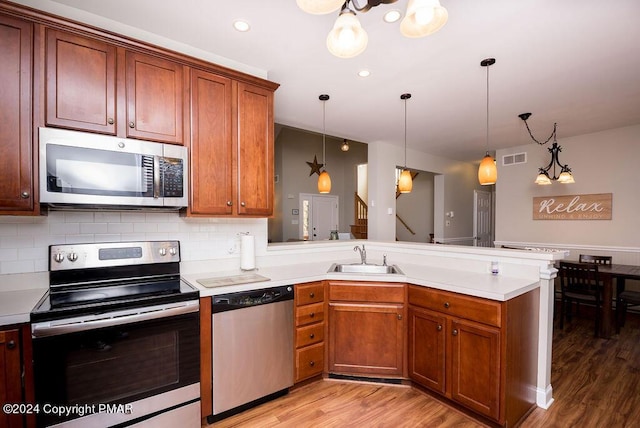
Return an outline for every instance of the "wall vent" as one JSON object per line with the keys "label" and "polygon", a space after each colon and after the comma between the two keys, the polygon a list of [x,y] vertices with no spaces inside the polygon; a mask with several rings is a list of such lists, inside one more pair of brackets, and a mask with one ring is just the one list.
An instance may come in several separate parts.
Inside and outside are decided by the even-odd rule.
{"label": "wall vent", "polygon": [[518,164],[523,164],[527,162],[526,156],[526,152],[522,152],[524,153],[517,153],[508,155],[504,155],[502,158],[502,165],[504,166],[508,166]]}

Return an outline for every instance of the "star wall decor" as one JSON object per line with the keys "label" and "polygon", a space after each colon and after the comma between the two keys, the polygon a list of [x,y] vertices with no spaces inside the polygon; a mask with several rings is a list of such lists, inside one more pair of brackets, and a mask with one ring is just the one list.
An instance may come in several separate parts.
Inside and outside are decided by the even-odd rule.
{"label": "star wall decor", "polygon": [[320,163],[317,162],[317,157],[315,154],[313,162],[306,162],[309,166],[311,169],[309,176],[313,175],[315,173],[319,175],[321,174],[320,169],[325,165]]}

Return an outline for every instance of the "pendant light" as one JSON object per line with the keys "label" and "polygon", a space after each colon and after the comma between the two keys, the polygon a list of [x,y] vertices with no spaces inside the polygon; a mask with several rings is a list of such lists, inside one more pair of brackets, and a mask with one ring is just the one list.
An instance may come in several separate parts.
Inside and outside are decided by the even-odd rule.
{"label": "pendant light", "polygon": [[446,23],[448,19],[448,13],[446,9],[440,5],[439,0],[409,0],[405,16],[401,22],[400,31],[405,37],[414,38],[423,37],[434,33],[443,27]]}
{"label": "pendant light", "polygon": [[328,35],[326,41],[327,47],[331,54],[340,58],[351,58],[356,56],[363,52],[366,48],[368,43],[368,36],[366,32],[362,27],[354,11],[350,9],[347,2],[345,2],[339,16],[336,20],[333,28]]}
{"label": "pendant light", "polygon": [[322,134],[323,142],[323,170],[320,174],[318,180],[318,192],[322,194],[330,193],[331,189],[331,180],[329,175],[326,169],[326,147],[325,140],[326,136],[325,127],[326,122],[325,119],[325,109],[326,101],[330,99],[330,96],[326,94],[323,94],[318,97],[323,103],[323,136]]}
{"label": "pendant light", "polygon": [[346,138],[345,140],[344,138],[343,143],[341,146],[341,151],[345,152],[349,151],[350,146]]}
{"label": "pendant light", "polygon": [[489,67],[495,63],[495,58],[488,58],[481,61],[480,65],[487,68],[487,93],[486,100],[487,98],[486,109],[486,154],[480,164],[478,172],[478,180],[481,185],[492,185],[496,183],[497,179],[497,169],[495,161],[489,153],[489,78]]}
{"label": "pendant light", "polygon": [[398,191],[401,193],[410,193],[412,190],[412,180],[410,171],[409,171],[406,166],[407,140],[407,100],[412,97],[410,93],[404,93],[400,97],[404,102],[404,167],[401,173],[400,177],[398,181]]}

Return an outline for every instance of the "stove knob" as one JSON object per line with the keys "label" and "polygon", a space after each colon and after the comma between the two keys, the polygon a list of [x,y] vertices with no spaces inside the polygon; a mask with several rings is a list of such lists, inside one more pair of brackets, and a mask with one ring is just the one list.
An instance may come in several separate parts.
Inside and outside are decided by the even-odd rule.
{"label": "stove knob", "polygon": [[54,257],[54,259],[57,263],[61,263],[63,262],[65,258],[64,253],[56,253]]}
{"label": "stove knob", "polygon": [[166,254],[166,248],[160,248],[159,251],[160,256],[165,256]]}
{"label": "stove knob", "polygon": [[170,247],[169,251],[170,255],[175,256],[177,254],[177,250],[176,247]]}
{"label": "stove knob", "polygon": [[78,259],[78,257],[77,253],[73,252],[72,252],[68,254],[67,257],[69,261],[74,262]]}

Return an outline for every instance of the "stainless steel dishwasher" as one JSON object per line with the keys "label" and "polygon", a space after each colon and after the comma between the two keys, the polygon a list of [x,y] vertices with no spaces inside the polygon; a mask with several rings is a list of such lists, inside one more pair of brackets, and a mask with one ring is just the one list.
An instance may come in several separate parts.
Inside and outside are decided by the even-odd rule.
{"label": "stainless steel dishwasher", "polygon": [[289,387],[293,385],[293,300],[294,292],[292,286],[283,286],[215,296],[212,299],[212,364],[213,414],[206,419],[211,423],[287,393]]}

